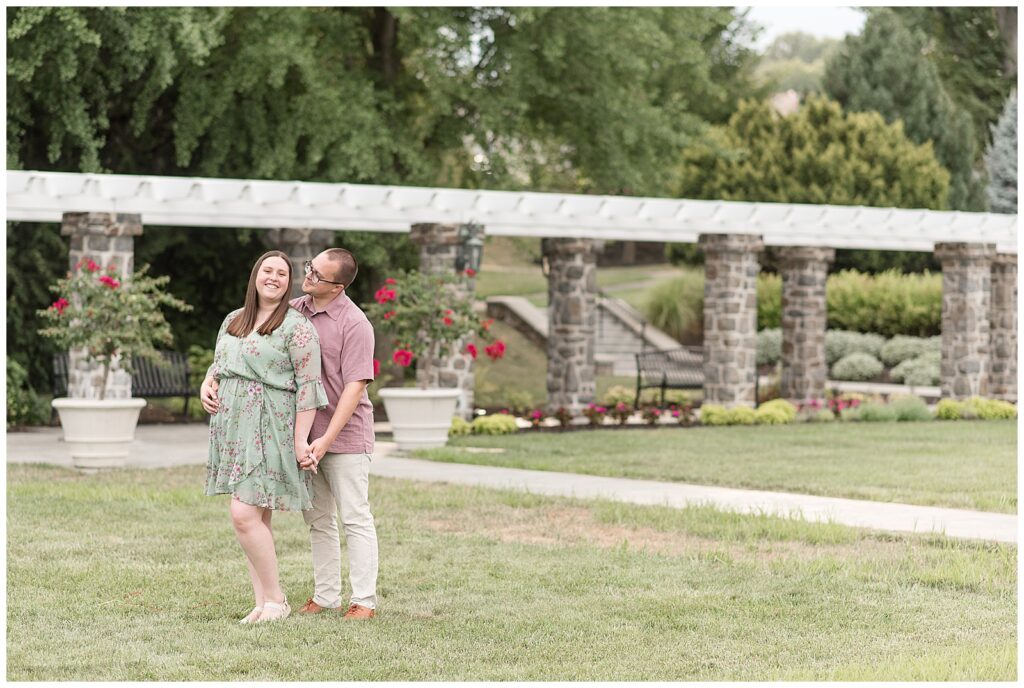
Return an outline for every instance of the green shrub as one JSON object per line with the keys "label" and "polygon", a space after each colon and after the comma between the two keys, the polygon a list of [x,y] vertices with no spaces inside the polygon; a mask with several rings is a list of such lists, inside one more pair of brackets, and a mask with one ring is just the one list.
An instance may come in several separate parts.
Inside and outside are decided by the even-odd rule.
{"label": "green shrub", "polygon": [[602,405],[612,408],[619,402],[632,406],[636,398],[635,390],[631,390],[621,385],[617,385],[609,388],[605,393],[602,399]]}
{"label": "green shrub", "polygon": [[451,426],[448,433],[448,437],[455,437],[468,435],[472,433],[473,426],[462,418],[458,416],[453,417]]}
{"label": "green shrub", "polygon": [[895,411],[898,421],[930,421],[933,417],[931,412],[922,398],[914,397],[902,397],[891,402],[890,406]]}
{"label": "green shrub", "polygon": [[642,309],[645,317],[651,324],[681,342],[696,343],[702,341],[703,325],[704,272],[698,269],[686,272],[680,277],[658,285],[651,290]]}
{"label": "green shrub", "polygon": [[851,353],[836,362],[831,369],[831,377],[837,380],[864,381],[872,379],[881,373],[883,369],[882,363],[872,355],[865,353]]}
{"label": "green shrub", "polygon": [[797,408],[791,403],[783,399],[776,399],[762,403],[758,410],[769,409],[773,411],[777,410],[782,412],[787,422],[794,422],[797,416]]}
{"label": "green shrub", "polygon": [[840,420],[850,422],[857,422],[861,420],[861,415],[860,413],[861,407],[851,407],[841,410],[839,416]]}
{"label": "green shrub", "polygon": [[892,422],[898,419],[897,411],[892,406],[875,402],[868,402],[858,407],[859,415],[859,420],[863,421],[886,422]]}
{"label": "green shrub", "polygon": [[841,359],[853,353],[865,353],[877,358],[885,340],[881,335],[841,330],[828,330],[825,337],[826,361],[831,366]]}
{"label": "green shrub", "polygon": [[757,326],[759,330],[781,328],[782,296],[782,280],[779,274],[762,273],[758,275],[757,286],[757,303],[758,307]]}
{"label": "green shrub", "polygon": [[941,376],[941,367],[938,354],[926,353],[920,356],[903,361],[894,367],[890,372],[890,377],[893,381],[913,386],[934,386],[940,384]]}
{"label": "green shrub", "polygon": [[942,297],[942,275],[937,273],[903,274],[895,270],[869,275],[850,270],[845,270],[828,277],[827,284],[828,327],[863,332],[874,332],[890,338],[899,335],[930,336],[940,333]]}
{"label": "green shrub", "polygon": [[500,413],[476,417],[472,423],[472,433],[482,435],[498,435],[511,434],[518,431],[518,427],[513,416],[508,414]]}
{"label": "green shrub", "polygon": [[946,398],[939,401],[936,408],[936,418],[943,420],[959,420],[963,417],[964,404],[956,400]]}
{"label": "green shrub", "polygon": [[214,356],[214,350],[205,348],[198,345],[193,345],[188,348],[187,354],[187,358],[189,366],[189,384],[198,391],[210,366],[212,365]]}
{"label": "green shrub", "polygon": [[743,406],[738,406],[731,409],[727,412],[727,425],[753,425],[756,421],[756,412],[751,408]]}
{"label": "green shrub", "polygon": [[781,329],[774,328],[759,331],[757,337],[757,365],[775,365],[781,360],[782,352],[782,334]]}
{"label": "green shrub", "polygon": [[825,409],[819,409],[806,417],[807,422],[817,423],[824,422],[835,422],[835,415],[831,410]]}
{"label": "green shrub", "polygon": [[42,425],[47,423],[50,416],[50,411],[48,406],[28,384],[28,372],[13,359],[8,356],[6,370],[7,398],[7,408],[6,427],[9,429],[17,426]]}
{"label": "green shrub", "polygon": [[881,348],[879,357],[887,367],[893,367],[905,361],[919,357],[929,351],[929,338],[898,335],[885,342]]}
{"label": "green shrub", "polygon": [[529,391],[523,390],[505,390],[505,402],[510,412],[517,415],[524,415],[537,406],[537,404],[533,396]]}
{"label": "green shrub", "polygon": [[975,416],[983,420],[999,420],[1016,418],[1017,414],[1016,407],[1011,403],[1004,401],[992,399],[986,399],[979,397],[971,397],[965,404],[966,408],[965,410],[969,412],[973,410]]}
{"label": "green shrub", "polygon": [[785,410],[779,407],[771,407],[761,406],[755,412],[755,423],[761,425],[776,425],[787,424],[792,422]]}
{"label": "green shrub", "polygon": [[714,404],[705,404],[700,407],[700,424],[710,426],[729,425],[729,412],[725,407]]}

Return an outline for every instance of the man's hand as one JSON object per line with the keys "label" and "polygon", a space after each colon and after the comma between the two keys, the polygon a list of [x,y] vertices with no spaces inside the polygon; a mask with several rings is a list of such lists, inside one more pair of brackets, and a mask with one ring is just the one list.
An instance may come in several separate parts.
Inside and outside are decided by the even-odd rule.
{"label": "man's hand", "polygon": [[314,456],[317,463],[322,459],[329,449],[331,443],[326,436],[323,436],[310,443],[309,448],[310,453]]}
{"label": "man's hand", "polygon": [[212,415],[216,414],[219,408],[219,402],[217,398],[218,385],[217,380],[211,377],[206,377],[202,383],[200,391],[200,400],[203,407],[208,413]]}
{"label": "man's hand", "polygon": [[295,442],[295,452],[296,460],[302,470],[312,470],[315,474],[317,471],[317,462],[312,455],[309,444],[306,441],[297,439]]}

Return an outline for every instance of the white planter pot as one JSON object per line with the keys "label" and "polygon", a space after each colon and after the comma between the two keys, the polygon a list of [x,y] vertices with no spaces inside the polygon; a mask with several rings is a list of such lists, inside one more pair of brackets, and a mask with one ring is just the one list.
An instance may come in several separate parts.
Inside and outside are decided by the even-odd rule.
{"label": "white planter pot", "polygon": [[440,447],[446,444],[460,390],[455,388],[445,389],[385,388],[379,391],[393,432],[394,439],[400,450]]}
{"label": "white planter pot", "polygon": [[58,411],[65,441],[69,448],[75,467],[84,470],[93,470],[123,467],[128,456],[141,410],[146,404],[145,400],[134,398],[106,400],[59,398],[50,403]]}

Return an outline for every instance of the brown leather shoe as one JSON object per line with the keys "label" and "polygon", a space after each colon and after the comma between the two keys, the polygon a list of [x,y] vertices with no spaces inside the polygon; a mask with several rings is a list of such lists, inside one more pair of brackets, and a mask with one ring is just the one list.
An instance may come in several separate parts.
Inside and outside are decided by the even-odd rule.
{"label": "brown leather shoe", "polygon": [[375,617],[375,610],[364,606],[352,603],[342,617],[345,619],[369,619]]}
{"label": "brown leather shoe", "polygon": [[310,597],[301,608],[297,610],[297,614],[316,614],[325,611],[330,611],[333,609],[322,607],[315,602]]}

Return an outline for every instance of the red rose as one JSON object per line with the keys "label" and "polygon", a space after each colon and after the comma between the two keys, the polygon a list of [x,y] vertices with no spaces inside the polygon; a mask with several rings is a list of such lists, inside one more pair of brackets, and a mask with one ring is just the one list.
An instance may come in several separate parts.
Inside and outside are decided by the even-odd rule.
{"label": "red rose", "polygon": [[490,331],[489,330],[492,323],[493,325],[494,320],[495,319],[490,319],[483,321],[481,324],[484,330]]}
{"label": "red rose", "polygon": [[385,320],[389,320],[392,317],[396,315],[396,311],[392,310],[385,313],[383,316]]}
{"label": "red rose", "polygon": [[96,262],[89,258],[86,268],[89,272],[96,272],[101,270],[101,268]]}
{"label": "red rose", "polygon": [[467,268],[465,271],[466,276],[471,278],[475,276],[476,275],[476,271],[471,268]]}
{"label": "red rose", "polygon": [[506,349],[505,342],[498,340],[485,348],[485,353],[493,360],[497,360],[503,357]]}
{"label": "red rose", "polygon": [[373,361],[373,375],[375,378],[379,376],[381,365],[379,360],[374,358]]}
{"label": "red rose", "polygon": [[112,289],[116,289],[120,286],[120,282],[117,280],[107,275],[102,275],[104,276],[99,277],[99,281],[107,286]]}
{"label": "red rose", "polygon": [[393,285],[398,284],[396,280],[392,278],[388,278],[384,281],[386,285]]}
{"label": "red rose", "polygon": [[67,300],[62,297],[53,303],[50,308],[57,311],[61,315],[65,309],[70,304]]}
{"label": "red rose", "polygon": [[403,367],[408,367],[411,363],[414,356],[412,351],[404,349],[399,349],[394,352],[393,357],[393,361],[397,364]]}
{"label": "red rose", "polygon": [[443,318],[443,322],[445,325],[450,327],[454,322],[450,317],[446,316]]}
{"label": "red rose", "polygon": [[469,342],[466,346],[465,351],[475,360],[478,355],[478,350],[475,344]]}
{"label": "red rose", "polygon": [[396,294],[395,290],[382,287],[375,294],[376,301],[381,304],[394,300],[396,298]]}

